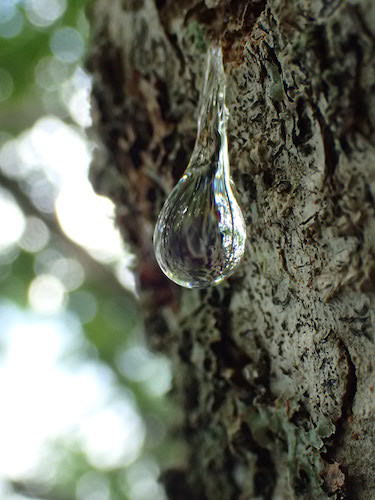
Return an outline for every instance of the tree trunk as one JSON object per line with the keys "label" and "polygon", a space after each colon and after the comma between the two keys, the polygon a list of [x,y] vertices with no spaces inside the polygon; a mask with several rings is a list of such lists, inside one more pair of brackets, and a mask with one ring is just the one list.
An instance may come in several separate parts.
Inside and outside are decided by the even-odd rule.
{"label": "tree trunk", "polygon": [[[138,271],[150,343],[168,353],[174,361],[174,393],[185,414],[182,431],[189,448],[185,463],[164,475],[171,500],[306,499],[334,498],[375,499],[374,420],[374,372],[375,236],[374,202],[375,190],[375,5],[372,0],[177,0],[96,0],[90,14],[94,32],[88,65],[93,75],[94,129],[103,146],[97,152],[91,171],[94,187],[117,203],[117,223],[138,256]],[[187,165],[195,139],[198,97],[203,81],[206,46],[213,38],[222,42],[228,89],[230,166],[246,218],[248,239],[245,258],[235,275],[222,285],[199,292],[178,288],[160,273],[153,255],[152,232],[161,205]]]}

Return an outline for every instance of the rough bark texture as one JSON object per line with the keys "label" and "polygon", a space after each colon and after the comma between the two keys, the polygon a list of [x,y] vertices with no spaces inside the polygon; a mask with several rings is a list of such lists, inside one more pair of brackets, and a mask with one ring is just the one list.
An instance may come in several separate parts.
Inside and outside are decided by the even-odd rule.
{"label": "rough bark texture", "polygon": [[[165,474],[170,499],[222,500],[237,499],[355,498],[375,499],[374,416],[375,194],[375,5],[373,0],[205,0],[97,0],[92,10],[93,37],[89,65],[95,79],[93,92],[95,129],[103,145],[92,166],[92,178],[96,189],[116,202],[119,226],[139,257],[139,274],[150,342],[173,357],[175,370],[175,396],[186,413],[182,431],[190,447],[185,467]],[[204,70],[206,43],[211,38],[222,39],[228,78],[229,136],[231,165],[248,225],[248,246],[245,260],[232,279],[219,287],[203,291],[180,290],[161,275],[153,259],[152,231],[160,206],[187,164],[196,132],[196,108]]]}

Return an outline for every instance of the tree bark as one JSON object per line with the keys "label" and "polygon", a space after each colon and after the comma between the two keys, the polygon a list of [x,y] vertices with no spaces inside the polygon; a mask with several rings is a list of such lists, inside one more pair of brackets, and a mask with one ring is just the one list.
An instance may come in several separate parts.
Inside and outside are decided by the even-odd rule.
{"label": "tree bark", "polygon": [[[374,373],[375,235],[374,203],[375,189],[375,5],[372,0],[231,0],[96,0],[91,12],[93,35],[88,65],[93,75],[94,132],[101,143],[90,171],[95,188],[116,202],[118,226],[138,256],[138,271],[150,343],[168,353],[174,364],[174,396],[184,410],[183,434],[189,447],[186,461],[164,475],[170,499],[197,500],[331,498],[375,499]],[[230,165],[247,221],[248,243],[244,261],[232,278],[217,287],[201,291],[182,290],[170,282],[159,271],[152,252],[152,229],[163,202],[187,165],[195,137],[198,96],[203,80],[206,48],[210,39],[221,39],[228,85]]]}

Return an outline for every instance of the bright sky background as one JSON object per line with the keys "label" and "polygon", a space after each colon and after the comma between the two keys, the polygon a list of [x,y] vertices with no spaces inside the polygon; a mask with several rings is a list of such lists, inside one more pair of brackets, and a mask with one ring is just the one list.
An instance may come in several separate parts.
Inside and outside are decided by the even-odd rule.
{"label": "bright sky background", "polygon": [[[64,458],[62,447],[60,456],[50,444],[57,440],[78,445],[95,468],[104,470],[131,464],[139,456],[145,435],[145,430],[136,408],[132,395],[118,388],[109,369],[96,360],[77,359],[80,348],[86,347],[80,324],[74,316],[63,312],[50,318],[31,312],[24,312],[9,303],[1,303],[0,308],[2,323],[0,347],[0,398],[1,402],[0,449],[0,493],[3,500],[20,500],[27,497],[7,493],[5,479],[15,480],[41,477],[46,485],[53,483],[58,475],[60,461]],[[132,498],[136,500],[163,499],[163,493],[157,482],[159,470],[155,462],[140,461],[129,467]],[[109,491],[102,476],[98,493],[97,477],[84,478],[76,485],[76,500],[110,500]],[[136,474],[140,467],[143,475]],[[164,367],[164,380],[168,377]]]}
{"label": "bright sky background", "polygon": [[0,470],[3,475],[13,478],[26,477],[42,464],[38,463],[44,456],[46,440],[69,435],[80,441],[90,460],[100,468],[114,467],[133,460],[139,451],[144,437],[144,429],[131,397],[127,398],[116,389],[111,372],[97,361],[77,361],[76,356],[69,363],[69,353],[76,353],[83,339],[77,319],[64,313],[47,319],[31,312],[22,312],[12,305],[3,304],[0,308],[0,315],[6,325],[1,334],[0,397],[2,402],[0,433]]}

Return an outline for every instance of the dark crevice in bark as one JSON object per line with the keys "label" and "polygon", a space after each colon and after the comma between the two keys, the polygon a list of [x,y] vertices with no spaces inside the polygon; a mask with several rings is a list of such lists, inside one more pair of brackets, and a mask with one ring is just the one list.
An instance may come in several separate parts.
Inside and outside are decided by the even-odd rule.
{"label": "dark crevice in bark", "polygon": [[270,451],[258,444],[253,437],[251,430],[247,425],[243,424],[241,428],[241,432],[245,436],[250,448],[257,456],[256,467],[256,471],[254,479],[254,492],[257,498],[261,498],[263,500],[271,500],[276,482],[276,471],[273,459]]}
{"label": "dark crevice in bark", "polygon": [[302,98],[298,98],[296,105],[297,119],[298,135],[294,128],[292,132],[292,138],[293,142],[297,147],[301,146],[310,140],[313,135],[311,119],[308,116],[306,108],[306,101]]}
{"label": "dark crevice in bark", "polygon": [[355,311],[358,316],[354,317],[343,317],[339,318],[346,326],[349,332],[354,335],[358,337],[364,337],[373,343],[373,339],[370,332],[367,330],[371,330],[372,326],[370,319],[370,315],[368,314],[368,310],[365,306],[363,309],[364,312],[360,311],[359,312]]}
{"label": "dark crevice in bark", "polygon": [[191,332],[187,329],[182,329],[181,334],[181,342],[179,343],[179,347],[178,352],[180,359],[184,362],[188,364],[190,363],[190,359],[192,348],[193,340],[191,334]]}
{"label": "dark crevice in bark", "polygon": [[316,105],[314,108],[314,112],[319,124],[321,131],[324,149],[326,171],[325,169],[326,178],[332,178],[335,172],[338,162],[339,157],[337,151],[335,147],[335,140],[334,135],[332,131],[325,120],[325,119],[319,108]]}
{"label": "dark crevice in bark", "polygon": [[155,4],[158,10],[159,10],[163,9],[166,5],[168,0],[155,0]]}
{"label": "dark crevice in bark", "polygon": [[[220,332],[220,341],[216,342],[211,345],[211,349],[214,354],[217,361],[217,376],[219,381],[226,367],[233,370],[230,380],[237,387],[241,387],[249,390],[249,383],[244,377],[242,372],[243,368],[251,362],[249,356],[236,344],[231,335],[232,328],[231,323],[231,315],[229,307],[232,296],[228,290],[220,303],[217,296],[214,300],[215,304],[215,316],[218,328]],[[217,294],[217,290],[213,290],[213,298]],[[218,398],[222,401],[222,395]]]}
{"label": "dark crevice in bark", "polygon": [[346,41],[343,45],[343,52],[348,53],[352,52],[355,57],[354,79],[350,94],[350,107],[347,112],[347,128],[346,132],[359,133],[369,141],[371,142],[372,135],[374,131],[372,125],[368,112],[369,112],[367,103],[366,94],[363,89],[361,83],[363,67],[363,49],[357,35],[353,34]]}
{"label": "dark crevice in bark", "polygon": [[121,48],[114,45],[110,40],[108,33],[104,30],[96,35],[98,40],[102,40],[91,54],[86,63],[87,69],[91,72],[95,72],[100,78],[101,85],[106,89],[106,96],[110,101],[111,106],[107,108],[106,112],[113,112],[115,106],[122,106],[124,97],[123,91],[124,87],[125,79],[123,60],[123,54]]}
{"label": "dark crevice in bark", "polygon": [[210,10],[206,5],[204,0],[200,2],[195,4],[186,12],[185,17],[185,23],[195,20],[205,25],[210,26],[214,25],[217,19],[217,10],[212,8]]}
{"label": "dark crevice in bark", "polygon": [[298,410],[295,411],[290,418],[290,422],[291,422],[298,427],[303,429],[306,433],[310,430],[311,426],[311,418],[310,414],[305,406],[304,402],[300,399],[298,402],[299,406]]}
{"label": "dark crevice in bark", "polygon": [[310,40],[311,40],[310,45],[315,54],[321,70],[322,72],[331,66],[331,63],[329,55],[329,45],[327,40],[326,25],[315,25],[309,34]]}
{"label": "dark crevice in bark", "polygon": [[185,500],[189,499],[200,500],[206,500],[206,498],[200,493],[195,490],[193,491],[189,484],[187,480],[187,474],[185,470],[169,469],[163,473],[160,480],[165,487],[166,492],[169,500]]}
{"label": "dark crevice in bark", "polygon": [[[342,409],[340,418],[335,423],[335,431],[334,435],[330,437],[326,444],[326,452],[321,456],[329,463],[334,463],[337,453],[337,449],[342,445],[342,441],[346,430],[346,425],[353,413],[353,406],[357,388],[357,379],[356,368],[351,356],[348,348],[345,344],[342,339],[338,338],[340,349],[347,362],[348,367],[348,371],[345,392],[342,399]],[[356,498],[353,490],[353,486],[350,482],[350,471],[346,471],[346,478],[345,485],[340,493],[343,497],[341,498]]]}
{"label": "dark crevice in bark", "polygon": [[271,60],[277,68],[280,75],[282,75],[282,69],[281,64],[276,55],[275,49],[272,47],[266,42],[264,42],[264,44],[267,48],[268,54]]}
{"label": "dark crevice in bark", "polygon": [[167,31],[165,31],[165,33],[171,45],[171,46],[175,53],[180,63],[181,68],[179,74],[182,75],[184,74],[186,65],[184,56],[182,51],[178,43],[177,35],[173,34],[172,34]]}
{"label": "dark crevice in bark", "polygon": [[299,469],[298,473],[299,474],[295,476],[294,481],[294,485],[293,483],[294,490],[298,496],[305,496],[309,494],[310,479],[308,475],[303,469]]}

